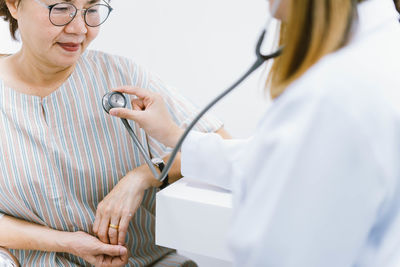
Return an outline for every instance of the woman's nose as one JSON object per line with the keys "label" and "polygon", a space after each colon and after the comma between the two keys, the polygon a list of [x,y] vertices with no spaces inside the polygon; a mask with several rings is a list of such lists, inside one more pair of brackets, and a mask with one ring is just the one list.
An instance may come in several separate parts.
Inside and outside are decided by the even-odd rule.
{"label": "woman's nose", "polygon": [[75,16],[72,21],[65,26],[65,31],[69,33],[73,33],[86,34],[87,32],[87,26],[84,18],[85,10],[77,10],[77,14]]}

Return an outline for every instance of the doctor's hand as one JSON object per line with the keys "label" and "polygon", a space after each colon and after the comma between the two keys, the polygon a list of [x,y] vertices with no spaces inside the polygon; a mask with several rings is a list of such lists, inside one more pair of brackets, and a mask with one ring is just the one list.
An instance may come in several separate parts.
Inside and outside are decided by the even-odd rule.
{"label": "doctor's hand", "polygon": [[109,111],[110,115],[132,120],[139,124],[140,127],[143,128],[146,133],[165,145],[169,147],[174,147],[178,141],[183,132],[183,131],[172,119],[161,95],[147,90],[135,87],[121,87],[112,90],[136,96],[138,98],[131,101],[133,109],[119,108],[114,108]]}
{"label": "doctor's hand", "polygon": [[108,244],[117,245],[124,245],[129,224],[138,208],[141,204],[145,190],[151,187],[159,187],[162,183],[155,178],[153,176],[147,165],[143,165],[138,167],[126,174],[103,200],[99,204],[96,211],[96,216],[93,228],[94,233],[98,236],[101,241]]}

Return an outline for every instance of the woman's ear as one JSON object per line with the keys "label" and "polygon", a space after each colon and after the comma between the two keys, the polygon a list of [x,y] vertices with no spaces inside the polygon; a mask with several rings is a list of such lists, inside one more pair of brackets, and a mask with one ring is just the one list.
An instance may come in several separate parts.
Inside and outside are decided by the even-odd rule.
{"label": "woman's ear", "polygon": [[18,9],[21,0],[5,0],[6,4],[11,15],[15,20],[18,20]]}

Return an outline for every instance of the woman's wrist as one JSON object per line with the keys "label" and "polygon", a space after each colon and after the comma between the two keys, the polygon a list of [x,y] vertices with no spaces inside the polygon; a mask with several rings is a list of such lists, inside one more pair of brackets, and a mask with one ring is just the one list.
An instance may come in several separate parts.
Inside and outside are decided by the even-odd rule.
{"label": "woman's wrist", "polygon": [[127,178],[132,180],[132,183],[140,189],[145,190],[146,190],[152,187],[159,187],[162,183],[155,178],[147,165],[142,165],[128,173]]}
{"label": "woman's wrist", "polygon": [[70,254],[77,255],[76,251],[74,249],[76,246],[75,242],[76,238],[73,237],[76,235],[76,232],[69,232],[57,231],[57,236],[55,240],[56,240],[56,246],[55,251],[60,252],[68,253]]}

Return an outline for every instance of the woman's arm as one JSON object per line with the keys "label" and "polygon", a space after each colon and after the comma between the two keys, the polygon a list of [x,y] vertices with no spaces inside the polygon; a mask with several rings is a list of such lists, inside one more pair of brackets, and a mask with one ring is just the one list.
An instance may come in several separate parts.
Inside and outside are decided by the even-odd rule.
{"label": "woman's arm", "polygon": [[[105,243],[124,245],[129,223],[142,201],[145,190],[154,187],[159,187],[162,183],[157,180],[153,175],[148,166],[145,164],[128,173],[125,177],[121,179],[113,189],[99,204],[96,211],[96,217],[93,228],[94,233],[98,236],[101,241]],[[182,177],[181,170],[181,154],[178,153],[168,174],[168,183],[170,184],[178,180]],[[222,127],[215,132],[222,137],[227,139],[231,137]],[[168,162],[169,156],[163,158],[164,162]],[[110,224],[118,226],[118,230],[110,226]]]}
{"label": "woman's arm", "polygon": [[0,246],[8,249],[29,250],[36,250],[52,252],[64,252],[72,254],[82,258],[91,264],[98,265],[109,259],[105,255],[120,259],[120,264],[125,264],[128,257],[127,248],[120,246],[115,246],[103,243],[95,237],[83,232],[65,232],[56,230],[9,216],[5,215],[0,220]]}
{"label": "woman's arm", "polygon": [[[136,168],[125,175],[112,190],[99,204],[96,211],[96,217],[93,228],[94,233],[98,236],[101,241],[105,243],[124,245],[129,223],[142,201],[145,190],[154,187],[159,187],[162,183],[157,180],[153,175],[148,166],[145,164]],[[178,153],[168,174],[170,184],[178,180],[182,177],[181,170],[181,154]],[[215,132],[223,138],[230,138],[230,136],[222,127]],[[169,161],[169,155],[163,158],[164,162]],[[110,226],[110,224],[118,226],[118,230]]]}

